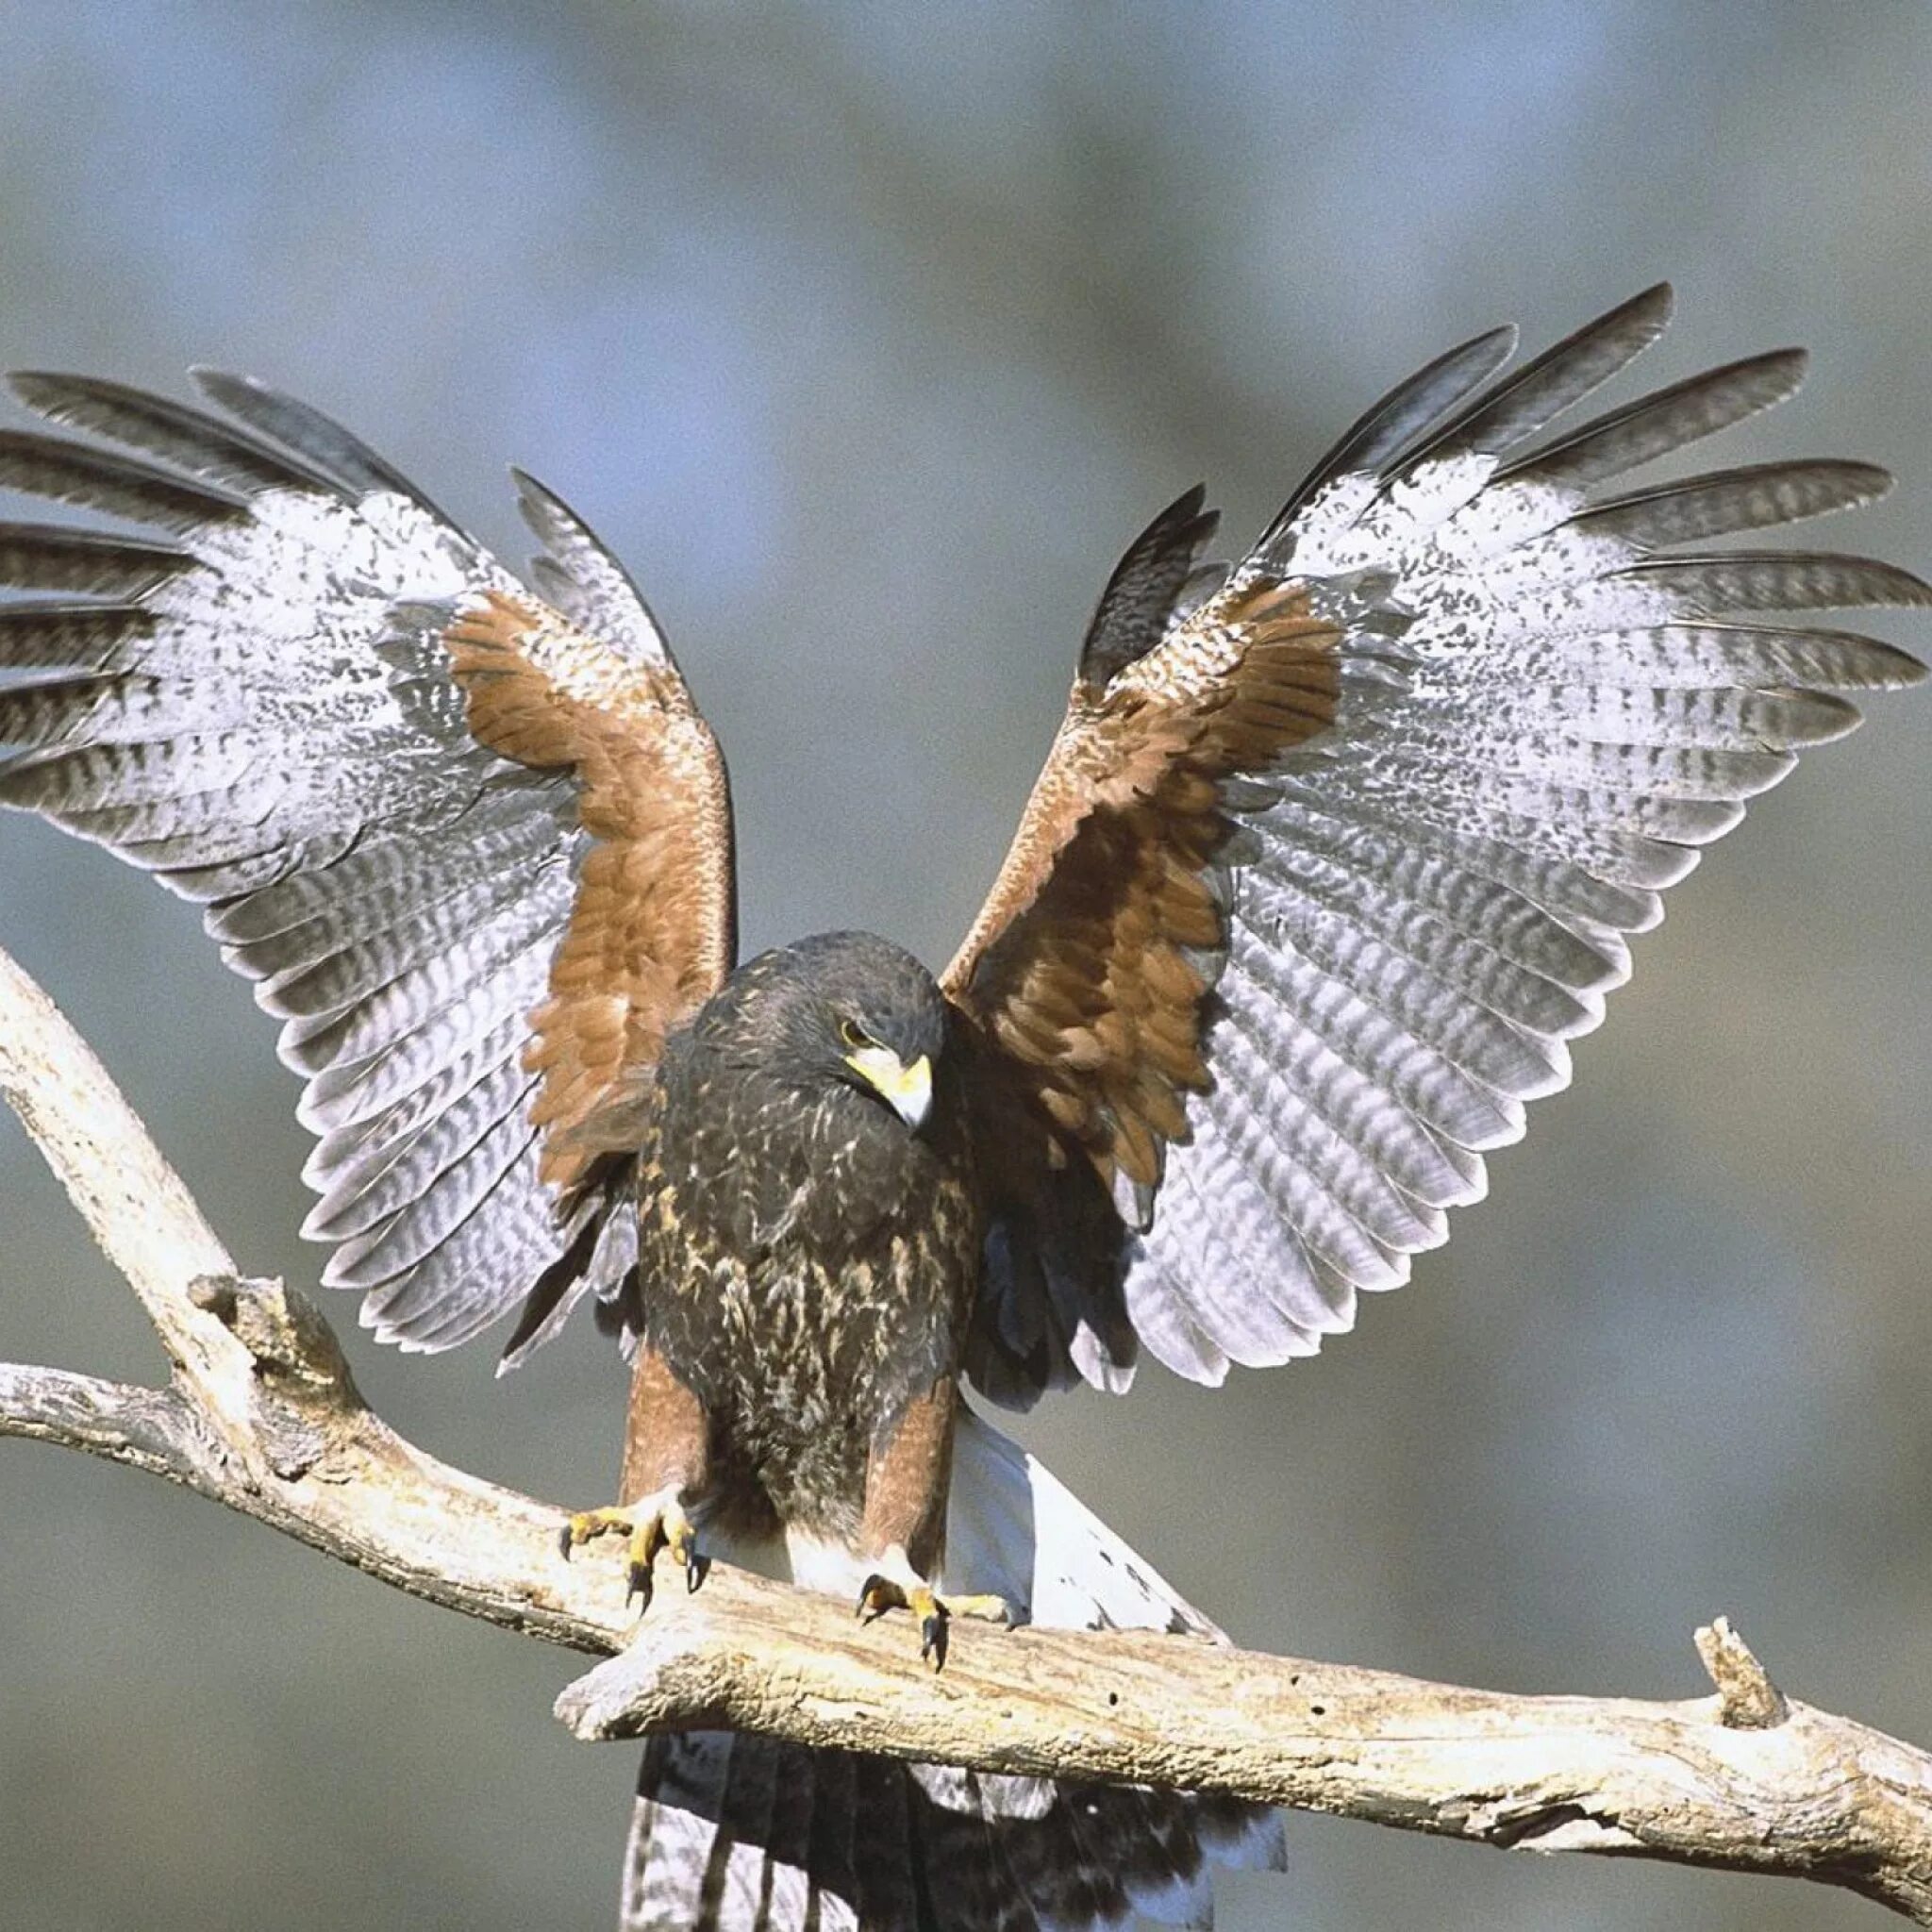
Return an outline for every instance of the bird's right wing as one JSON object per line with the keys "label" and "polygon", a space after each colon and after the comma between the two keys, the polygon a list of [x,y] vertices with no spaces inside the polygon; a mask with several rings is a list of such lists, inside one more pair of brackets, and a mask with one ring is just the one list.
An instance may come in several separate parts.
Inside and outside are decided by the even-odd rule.
{"label": "bird's right wing", "polygon": [[731,821],[723,762],[647,608],[621,569],[571,510],[521,477],[523,512],[545,546],[532,593],[380,458],[314,410],[245,379],[203,372],[196,379],[225,418],[105,381],[35,373],[12,380],[39,414],[142,454],[19,431],[0,432],[0,484],[162,532],[164,541],[62,525],[0,526],[0,586],[27,595],[0,605],[0,797],[108,848],[204,907],[206,926],[282,1027],[281,1057],[308,1081],[299,1114],[320,1138],[305,1176],[322,1196],[304,1231],[335,1247],[324,1281],[365,1291],[363,1324],[408,1349],[443,1349],[469,1338],[547,1277],[557,1315],[586,1284],[614,1294],[632,1257],[628,1220],[569,1195],[595,1154],[594,1119],[655,1057],[666,1031],[723,982],[734,951]]}
{"label": "bird's right wing", "polygon": [[1601,487],[1789,396],[1804,358],[1781,350],[1693,376],[1542,441],[1549,425],[1657,339],[1670,312],[1665,287],[1637,296],[1513,374],[1497,377],[1514,333],[1498,329],[1438,357],[1345,435],[1223,583],[1195,569],[1199,498],[1183,499],[1128,555],[1089,635],[1063,724],[991,892],[942,982],[982,1049],[976,1090],[997,1109],[994,1224],[967,1360],[987,1392],[1018,1403],[1073,1374],[1118,1387],[1140,1342],[1196,1380],[1307,1354],[1353,1322],[1357,1294],[1406,1280],[1411,1256],[1446,1238],[1446,1209],[1483,1193],[1486,1154],[1521,1137],[1525,1101],[1567,1084],[1570,1041],[1594,1027],[1668,888],[1809,747],[1851,729],[1858,713],[1840,694],[1911,683],[1922,668],[1890,645],[1814,623],[1824,609],[1932,602],[1932,589],[1907,572],[1853,555],[1707,545],[1872,500],[1890,480],[1867,463],[1799,459],[1608,490]]}

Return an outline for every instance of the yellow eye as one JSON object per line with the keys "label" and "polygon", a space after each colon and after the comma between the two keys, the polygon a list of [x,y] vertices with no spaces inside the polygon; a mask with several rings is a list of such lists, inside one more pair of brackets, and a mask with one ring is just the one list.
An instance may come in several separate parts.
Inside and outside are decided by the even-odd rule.
{"label": "yellow eye", "polygon": [[842,1017],[840,1023],[840,1036],[844,1045],[853,1049],[858,1049],[873,1044],[869,1037],[853,1018]]}

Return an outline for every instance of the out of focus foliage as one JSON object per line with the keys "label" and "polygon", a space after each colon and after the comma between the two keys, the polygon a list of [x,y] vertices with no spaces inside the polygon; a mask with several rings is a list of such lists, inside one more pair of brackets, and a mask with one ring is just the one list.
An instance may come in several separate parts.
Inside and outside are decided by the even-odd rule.
{"label": "out of focus foliage", "polygon": [[[1807,395],[1721,455],[1842,454],[1890,462],[1906,488],[1834,540],[1932,565],[1931,16],[1917,7],[1304,4],[846,6],[350,4],[241,8],[213,0],[13,0],[0,23],[0,360],[169,383],[194,358],[249,368],[344,416],[484,536],[522,555],[501,464],[514,458],[578,503],[645,584],[734,762],[750,944],[839,924],[874,926],[941,960],[976,904],[1054,724],[1086,608],[1124,539],[1197,475],[1246,533],[1361,403],[1452,339],[1511,316],[1540,343],[1661,274],[1679,281],[1682,321],[1646,376],[1797,339],[1820,352]],[[1641,950],[1638,980],[1448,1250],[1321,1360],[1209,1394],[1151,1378],[1126,1404],[1068,1399],[1027,1426],[1073,1485],[1247,1642],[1519,1688],[1693,1694],[1692,1624],[1727,1608],[1794,1692],[1932,1740],[1932,709],[1907,696],[1768,800]],[[571,1746],[546,1711],[569,1661],[438,1615],[143,1477],[0,1444],[0,1890],[8,1921],[42,1928],[601,1926],[610,1912],[630,1755]],[[0,933],[104,1052],[247,1267],[312,1284],[291,1096],[264,1022],[176,904],[88,850],[11,820],[0,824]],[[1852,1927],[1873,1908],[1790,1890],[1599,1863],[1505,1859],[1349,1826],[1304,1824],[1291,1878],[1224,1887],[1228,1928]],[[444,1457],[560,1500],[606,1496],[621,1422],[621,1372],[587,1333],[496,1386],[488,1351],[425,1363],[350,1343],[377,1407]],[[12,1124],[0,1122],[0,1356],[151,1376],[152,1342]]]}

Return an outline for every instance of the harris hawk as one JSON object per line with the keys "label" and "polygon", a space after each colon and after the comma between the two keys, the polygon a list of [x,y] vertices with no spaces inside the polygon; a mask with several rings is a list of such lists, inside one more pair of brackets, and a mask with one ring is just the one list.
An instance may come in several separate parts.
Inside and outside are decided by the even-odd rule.
{"label": "harris hawk", "polygon": [[[1074,1382],[1124,1390],[1142,1350],[1195,1381],[1313,1353],[1485,1191],[1485,1155],[1523,1134],[1525,1100],[1557,1090],[1669,888],[1807,747],[1858,722],[1848,693],[1913,682],[1914,659],[1811,613],[1932,599],[1906,571],[1833,553],[1706,544],[1874,499],[1890,478],[1855,461],[1788,460],[1632,486],[1616,480],[1790,395],[1804,358],[1780,350],[1690,377],[1566,431],[1550,426],[1663,332],[1671,294],[1654,288],[1508,375],[1513,331],[1492,330],[1437,358],[1359,419],[1233,566],[1201,560],[1215,520],[1191,490],[1134,541],[1098,601],[1059,732],[985,907],[940,977],[880,938],[827,934],[736,963],[731,810],[723,761],[648,608],[619,565],[557,496],[518,477],[542,554],[520,581],[365,445],[310,408],[248,379],[199,372],[206,410],[91,377],[16,375],[26,407],[89,440],[0,431],[0,483],[159,533],[17,524],[1,528],[1,798],[108,847],[184,896],[281,1026],[280,1055],[301,1076],[325,1282],[362,1292],[362,1323],[407,1350],[448,1349],[517,1310],[504,1365],[519,1363],[585,1299],[634,1358],[619,1505],[571,1518],[561,1544],[621,1529],[646,1600],[657,1564],[725,1557],[914,1616],[929,1652],[962,1608],[1067,1624],[1213,1628],[958,1392],[1015,1407]],[[624,1924],[715,1932],[1012,1932],[1208,1918],[1209,1864],[1279,1861],[1275,1817],[1232,1799],[999,1777],[706,1733],[649,1745],[625,1871]]]}

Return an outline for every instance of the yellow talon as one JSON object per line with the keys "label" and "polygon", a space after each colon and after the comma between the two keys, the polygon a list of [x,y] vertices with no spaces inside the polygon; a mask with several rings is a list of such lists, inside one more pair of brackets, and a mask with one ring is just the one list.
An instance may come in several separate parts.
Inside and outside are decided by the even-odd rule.
{"label": "yellow talon", "polygon": [[573,1513],[559,1534],[558,1541],[561,1554],[567,1561],[575,1549],[606,1534],[616,1533],[629,1534],[632,1527],[632,1513],[622,1507],[607,1507],[591,1510]]}
{"label": "yellow talon", "polygon": [[986,1593],[959,1596],[950,1596],[944,1599],[944,1607],[951,1616],[1008,1625],[1011,1621],[1010,1609],[1005,1599],[995,1594]]}
{"label": "yellow talon", "polygon": [[1009,1608],[1001,1597],[986,1594],[941,1599],[923,1581],[905,1585],[880,1572],[871,1574],[860,1591],[857,1615],[869,1624],[894,1607],[908,1609],[919,1620],[922,1659],[930,1658],[936,1671],[943,1665],[947,1644],[947,1625],[954,1615],[1004,1624],[1010,1622]]}
{"label": "yellow talon", "polygon": [[695,1527],[675,1496],[658,1495],[630,1507],[613,1506],[572,1514],[558,1535],[559,1551],[567,1561],[577,1547],[607,1534],[624,1534],[627,1540],[627,1603],[633,1598],[641,1599],[641,1611],[648,1609],[653,1594],[653,1572],[658,1554],[668,1551],[674,1562],[686,1571],[689,1590],[695,1591],[703,1581],[708,1566],[697,1547]]}

